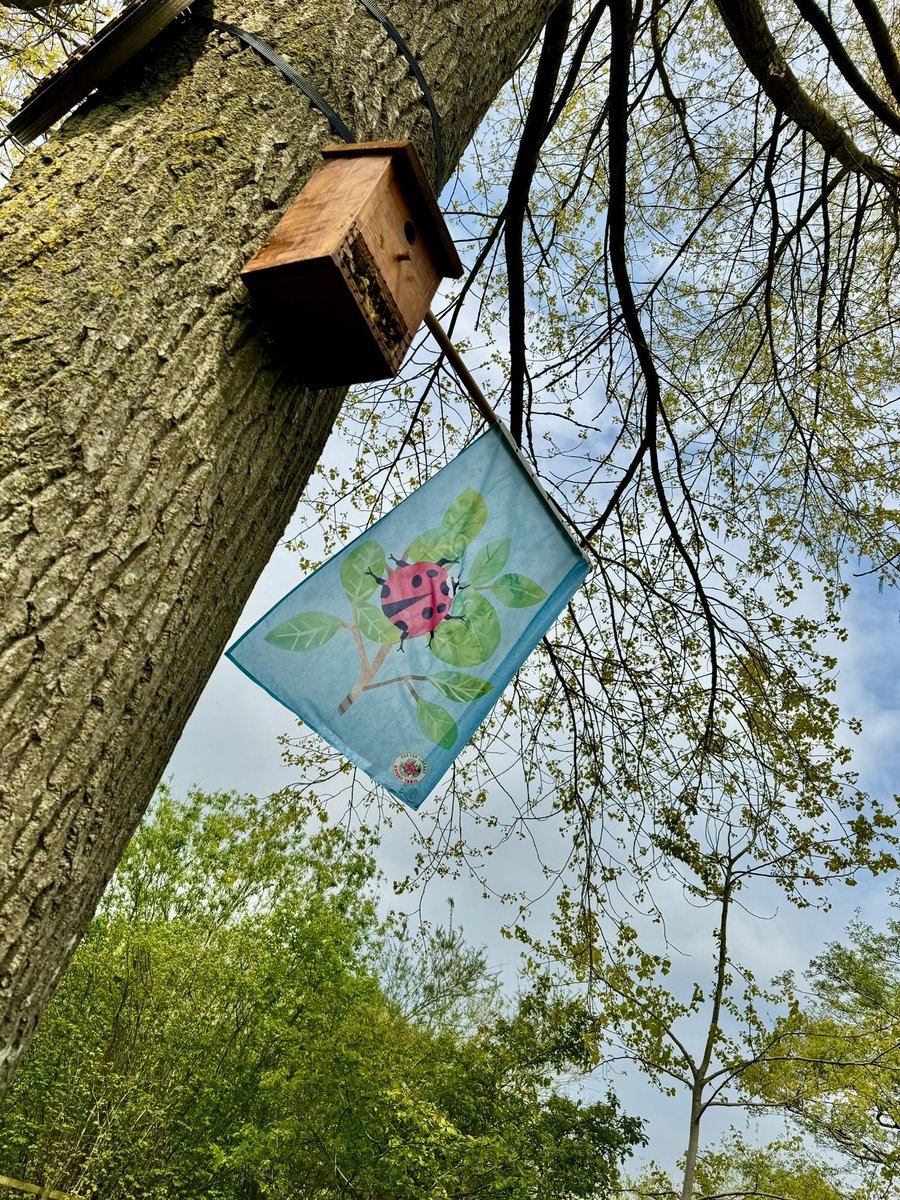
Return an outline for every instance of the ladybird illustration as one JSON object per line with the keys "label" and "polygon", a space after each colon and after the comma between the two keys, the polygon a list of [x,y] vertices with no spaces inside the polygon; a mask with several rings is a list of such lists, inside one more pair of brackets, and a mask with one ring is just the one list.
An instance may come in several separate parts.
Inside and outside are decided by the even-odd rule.
{"label": "ladybird illustration", "polygon": [[429,645],[437,627],[443,620],[463,620],[462,616],[453,616],[450,610],[457,592],[467,586],[459,581],[451,579],[445,568],[458,560],[441,559],[436,563],[421,561],[410,563],[391,556],[395,565],[394,571],[389,570],[386,578],[377,577],[372,570],[368,572],[381,587],[380,599],[383,613],[401,633],[400,648],[402,652],[406,639],[429,634]]}

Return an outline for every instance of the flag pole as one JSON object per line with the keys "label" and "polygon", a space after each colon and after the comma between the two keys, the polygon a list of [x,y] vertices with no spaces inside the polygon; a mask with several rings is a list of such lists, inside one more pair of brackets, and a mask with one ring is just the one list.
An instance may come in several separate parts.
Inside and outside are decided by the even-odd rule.
{"label": "flag pole", "polygon": [[425,317],[425,323],[437,342],[469,396],[474,406],[489,425],[499,424],[499,417],[479,387],[462,360],[454,345],[430,308]]}
{"label": "flag pole", "polygon": [[477,410],[490,425],[499,426],[507,441],[526,471],[532,483],[547,504],[552,508],[567,527],[576,544],[589,563],[586,549],[589,545],[589,539],[566,511],[541,485],[531,465],[517,446],[508,431],[472,376],[455,347],[433,312],[429,309],[425,317],[425,323],[439,345]]}

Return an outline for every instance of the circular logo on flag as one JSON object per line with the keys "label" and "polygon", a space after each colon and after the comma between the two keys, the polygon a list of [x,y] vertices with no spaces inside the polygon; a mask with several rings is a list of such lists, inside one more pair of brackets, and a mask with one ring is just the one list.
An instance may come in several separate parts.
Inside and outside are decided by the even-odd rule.
{"label": "circular logo on flag", "polygon": [[399,782],[409,785],[418,784],[427,775],[428,765],[427,760],[419,754],[414,752],[399,755],[393,760],[392,767],[393,774]]}

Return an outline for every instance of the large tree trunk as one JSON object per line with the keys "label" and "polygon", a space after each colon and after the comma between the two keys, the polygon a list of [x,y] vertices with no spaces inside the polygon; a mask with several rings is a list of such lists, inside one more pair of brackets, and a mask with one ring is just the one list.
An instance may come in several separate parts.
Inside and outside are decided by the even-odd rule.
{"label": "large tree trunk", "polygon": [[[0,530],[0,1043],[1,1092],[102,892],[255,581],[282,533],[336,417],[343,391],[310,391],[302,384],[302,368],[271,342],[249,304],[237,274],[318,163],[318,147],[333,138],[324,119],[274,70],[238,43],[190,24],[174,27],[21,166],[0,202]],[[215,15],[259,33],[311,77],[361,139],[413,137],[427,165],[433,162],[430,120],[417,86],[383,30],[356,0],[223,0]],[[553,0],[392,0],[391,16],[419,54],[443,119],[446,161],[451,170],[489,104],[553,8]]]}

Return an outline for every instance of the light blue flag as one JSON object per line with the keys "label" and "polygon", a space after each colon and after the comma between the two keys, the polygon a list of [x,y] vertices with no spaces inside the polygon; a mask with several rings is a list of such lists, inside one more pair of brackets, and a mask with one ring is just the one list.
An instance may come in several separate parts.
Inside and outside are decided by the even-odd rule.
{"label": "light blue flag", "polygon": [[587,562],[534,480],[503,427],[494,426],[422,486],[290,592],[226,652],[235,664],[375,780],[414,809],[430,794],[587,574]]}

